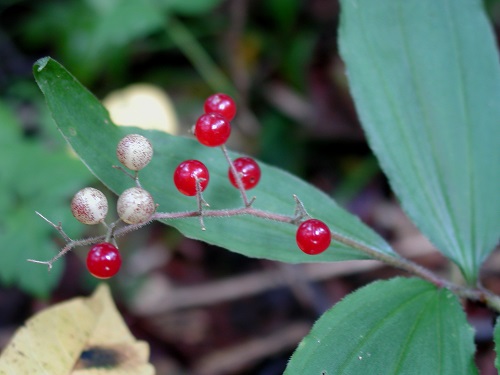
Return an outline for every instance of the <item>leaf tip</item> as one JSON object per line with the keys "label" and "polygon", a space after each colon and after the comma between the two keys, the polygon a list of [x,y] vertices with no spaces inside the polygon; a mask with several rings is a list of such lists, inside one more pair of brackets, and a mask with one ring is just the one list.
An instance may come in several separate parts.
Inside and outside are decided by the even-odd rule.
{"label": "leaf tip", "polygon": [[50,59],[51,58],[47,56],[37,60],[34,64],[34,68],[39,72],[43,70],[49,61]]}

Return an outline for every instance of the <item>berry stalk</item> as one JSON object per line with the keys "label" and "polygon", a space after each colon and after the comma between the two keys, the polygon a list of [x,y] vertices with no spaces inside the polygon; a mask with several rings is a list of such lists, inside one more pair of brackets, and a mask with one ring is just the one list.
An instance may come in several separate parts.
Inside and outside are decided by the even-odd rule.
{"label": "berry stalk", "polygon": [[236,169],[230,157],[227,149],[225,145],[221,145],[221,149],[234,177],[235,178],[238,189],[240,192],[245,207],[250,207],[254,200],[249,201],[240,175]]}
{"label": "berry stalk", "polygon": [[[331,231],[332,240],[358,250],[372,258],[408,272],[430,282],[440,288],[445,288],[449,289],[461,297],[485,303],[492,309],[500,313],[500,297],[483,288],[470,288],[455,284],[436,275],[424,267],[399,255],[393,256],[382,253],[362,243]],[[147,222],[126,225],[113,230],[113,238],[120,237],[146,226],[153,220],[174,220],[195,217],[227,217],[245,215],[249,215],[265,219],[296,225],[297,217],[289,216],[270,212],[254,208],[249,205],[241,208],[222,210],[204,210],[202,214],[199,210],[183,212],[157,212],[152,215]],[[65,233],[60,223],[56,225],[39,213],[37,214],[56,229],[67,242],[58,254],[48,261],[43,261],[28,259],[29,262],[47,265],[50,271],[53,263],[75,247],[92,245],[106,240],[106,235],[78,240],[72,240]]]}
{"label": "berry stalk", "polygon": [[246,190],[251,189],[259,183],[261,172],[256,161],[248,157],[242,157],[232,161],[225,144],[231,132],[230,122],[236,114],[236,106],[233,100],[225,94],[215,94],[206,101],[204,107],[205,113],[196,121],[194,134],[200,143],[209,147],[220,147],[229,166],[228,181],[240,191],[243,207],[231,209],[205,209],[210,206],[201,195],[209,183],[210,176],[207,168],[200,160],[186,160],[178,165],[173,176],[173,182],[180,193],[189,196],[196,196],[197,210],[180,212],[156,212],[157,205],[148,191],[141,187],[138,174],[151,161],[153,150],[151,142],[141,135],[133,134],[125,136],[118,144],[116,151],[116,157],[125,168],[113,166],[126,174],[135,182],[135,186],[122,192],[117,203],[117,213],[120,219],[109,225],[105,222],[108,209],[108,203],[104,194],[96,189],[88,187],[77,192],[73,198],[71,208],[74,218],[87,225],[103,224],[106,228],[106,235],[76,240],[71,239],[64,231],[61,223],[55,224],[38,212],[37,214],[59,232],[66,242],[65,246],[51,259],[47,261],[28,259],[30,262],[47,265],[50,272],[53,263],[75,247],[93,245],[88,253],[87,264],[90,273],[99,278],[113,277],[121,267],[121,258],[115,239],[141,228],[156,220],[176,220],[195,217],[199,218],[201,229],[206,231],[204,217],[229,217],[247,215],[297,226],[296,243],[303,252],[310,255],[320,254],[329,248],[332,240],[348,247],[356,249],[372,258],[408,272],[430,282],[440,288],[447,288],[460,297],[483,302],[496,311],[500,313],[500,297],[481,287],[471,288],[461,286],[441,278],[422,266],[396,254],[386,254],[362,242],[332,231],[325,223],[310,216],[301,201],[294,195],[296,205],[294,215],[290,216],[258,209],[252,206],[255,197],[249,200]]}

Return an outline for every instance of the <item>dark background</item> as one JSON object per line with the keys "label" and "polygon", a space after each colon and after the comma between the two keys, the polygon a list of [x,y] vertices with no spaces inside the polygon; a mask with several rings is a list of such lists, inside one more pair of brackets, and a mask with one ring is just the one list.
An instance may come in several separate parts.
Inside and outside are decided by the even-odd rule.
{"label": "dark background", "polygon": [[[26,159],[23,169],[0,175],[0,210],[1,258],[15,267],[0,271],[0,348],[6,345],[14,330],[39,309],[65,299],[90,293],[96,283],[87,275],[84,264],[85,249],[74,250],[38,283],[26,281],[32,265],[17,261],[26,247],[48,246],[54,253],[61,243],[54,232],[37,229],[46,224],[37,219],[17,219],[22,206],[32,212],[39,209],[34,198],[23,191],[26,184],[38,184],[37,194],[68,211],[68,198],[85,184],[100,185],[82,166],[78,166],[58,134],[31,74],[31,66],[38,58],[49,55],[59,61],[100,99],[133,83],[150,83],[163,90],[174,104],[181,136],[185,134],[199,113],[205,98],[216,91],[232,94],[239,105],[230,147],[294,173],[321,189],[385,237],[399,251],[446,277],[455,277],[456,271],[416,230],[401,211],[364,138],[349,92],[336,42],[339,13],[337,0],[243,0],[151,1],[107,0],[44,1],[0,0],[0,109],[13,121],[20,135],[15,148]],[[151,345],[151,359],[159,374],[281,374],[294,348],[316,318],[346,294],[375,279],[392,277],[400,272],[375,263],[351,262],[331,265],[292,266],[264,260],[252,259],[182,237],[174,230],[161,225],[153,225],[129,236],[119,245],[126,257],[123,275],[110,281],[118,306],[135,335]],[[478,362],[484,374],[495,374],[491,338],[491,314],[480,306],[468,304],[469,319],[477,330]],[[498,36],[500,24],[500,6],[498,1],[484,2]],[[27,178],[34,171],[30,159],[40,157],[47,158],[47,170],[35,180]],[[70,170],[65,179],[55,181],[50,171],[59,167],[50,163],[52,154]],[[171,297],[172,307],[162,311],[148,311],[148,300]],[[493,258],[484,269],[485,284],[498,292]],[[69,222],[70,232],[82,237],[93,234],[88,228]],[[8,162],[21,157],[3,148],[0,157]],[[222,284],[229,289],[228,296],[219,298]],[[8,126],[4,121],[0,125],[0,139]],[[201,292],[206,299],[201,304],[198,300]],[[47,192],[56,184],[56,193]]]}

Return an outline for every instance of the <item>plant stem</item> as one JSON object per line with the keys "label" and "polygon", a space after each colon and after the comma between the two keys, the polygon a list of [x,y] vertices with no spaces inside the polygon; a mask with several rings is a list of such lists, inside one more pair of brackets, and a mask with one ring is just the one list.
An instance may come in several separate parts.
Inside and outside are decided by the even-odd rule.
{"label": "plant stem", "polygon": [[221,148],[225,158],[229,165],[232,173],[237,183],[238,189],[240,192],[245,207],[249,207],[251,204],[248,199],[246,192],[241,179],[241,176],[236,169],[230,157],[227,149],[225,145],[222,145]]}
{"label": "plant stem", "polygon": [[[459,297],[484,303],[500,314],[500,297],[481,287],[475,288],[465,287],[451,282],[440,277],[424,267],[408,259],[402,257],[397,254],[391,254],[383,253],[363,243],[332,231],[332,239],[337,242],[360,251],[372,258],[420,277],[435,285],[439,288],[447,288]],[[113,237],[119,237],[145,226],[155,220],[173,220],[196,217],[212,217],[216,218],[249,215],[264,219],[296,225],[296,217],[279,214],[254,208],[250,205],[234,209],[204,210],[189,211],[183,212],[155,212],[148,221],[142,223],[126,225],[119,228],[113,228]],[[34,263],[45,264],[51,269],[53,263],[72,249],[76,247],[89,245],[101,242],[106,239],[106,235],[78,240],[71,240],[63,230],[61,224],[56,225],[38,213],[41,217],[58,231],[67,242],[66,246],[55,256],[50,261],[27,260]],[[199,202],[198,206],[203,203]]]}

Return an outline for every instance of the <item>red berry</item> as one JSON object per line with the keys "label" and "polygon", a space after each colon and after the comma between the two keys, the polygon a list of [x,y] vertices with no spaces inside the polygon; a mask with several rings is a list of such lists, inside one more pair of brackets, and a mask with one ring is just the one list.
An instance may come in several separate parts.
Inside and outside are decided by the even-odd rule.
{"label": "red berry", "polygon": [[109,242],[103,242],[92,246],[87,256],[86,264],[89,272],[96,278],[105,279],[112,277],[119,271],[122,262],[120,254],[117,248]]}
{"label": "red berry", "polygon": [[175,187],[183,194],[189,196],[193,196],[197,194],[196,183],[197,178],[199,181],[201,191],[205,190],[209,181],[209,173],[207,167],[201,162],[197,160],[186,160],[178,165],[173,176]]}
{"label": "red berry", "polygon": [[[251,189],[257,185],[259,181],[261,176],[261,172],[260,168],[256,162],[252,158],[246,157],[241,157],[233,161],[233,164],[237,172],[239,173],[244,189],[247,190]],[[228,176],[231,183],[234,187],[239,188],[235,177],[232,171],[229,167]]]}
{"label": "red berry", "polygon": [[229,121],[224,117],[216,113],[208,113],[199,117],[195,125],[194,133],[199,142],[205,146],[214,147],[223,145],[229,137],[231,132],[231,127]]}
{"label": "red berry", "polygon": [[322,221],[315,219],[308,219],[299,225],[296,235],[296,241],[299,248],[305,253],[311,255],[320,254],[328,248],[331,242],[331,233],[327,225]]}
{"label": "red berry", "polygon": [[225,94],[221,93],[216,93],[207,98],[204,104],[204,109],[205,113],[217,113],[223,116],[229,121],[233,119],[236,113],[236,105],[233,99],[229,96]]}

